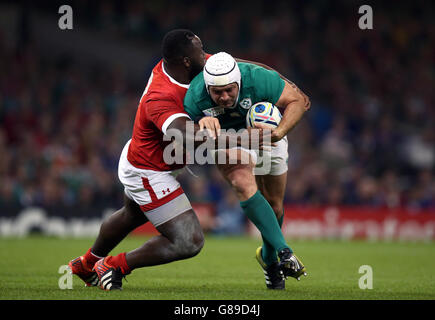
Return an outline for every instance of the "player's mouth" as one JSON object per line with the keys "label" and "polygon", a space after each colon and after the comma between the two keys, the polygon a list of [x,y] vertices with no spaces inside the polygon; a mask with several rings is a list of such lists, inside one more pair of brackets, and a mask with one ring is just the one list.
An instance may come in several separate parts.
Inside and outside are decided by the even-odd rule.
{"label": "player's mouth", "polygon": [[232,100],[228,100],[230,101],[222,102],[221,101],[220,106],[225,108],[229,108],[233,106],[234,105],[234,101]]}

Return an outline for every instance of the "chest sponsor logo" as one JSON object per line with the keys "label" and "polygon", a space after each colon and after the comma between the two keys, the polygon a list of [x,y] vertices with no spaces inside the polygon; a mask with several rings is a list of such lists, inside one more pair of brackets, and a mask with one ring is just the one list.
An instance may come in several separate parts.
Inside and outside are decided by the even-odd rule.
{"label": "chest sponsor logo", "polygon": [[240,116],[242,115],[237,112],[233,112],[229,115],[232,117],[242,117]]}
{"label": "chest sponsor logo", "polygon": [[239,104],[240,104],[241,107],[245,109],[249,109],[252,105],[252,103],[251,98],[245,98],[241,100]]}
{"label": "chest sponsor logo", "polygon": [[225,111],[223,107],[215,107],[211,108],[203,110],[203,113],[207,116],[215,117],[217,116],[225,113]]}

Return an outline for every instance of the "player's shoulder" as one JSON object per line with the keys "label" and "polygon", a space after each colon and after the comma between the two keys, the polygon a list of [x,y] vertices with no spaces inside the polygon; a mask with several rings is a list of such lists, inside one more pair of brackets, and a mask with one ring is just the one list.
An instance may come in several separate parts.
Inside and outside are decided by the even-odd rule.
{"label": "player's shoulder", "polygon": [[240,70],[241,76],[245,84],[250,83],[256,80],[256,76],[257,78],[261,72],[266,69],[254,64],[245,62],[238,62],[238,65]]}
{"label": "player's shoulder", "polygon": [[146,101],[159,100],[174,101],[178,102],[180,99],[182,100],[187,89],[187,86],[183,86],[179,84],[171,82],[167,75],[164,72],[162,66],[162,62],[159,62],[154,68],[144,93],[144,100]]}
{"label": "player's shoulder", "polygon": [[267,70],[262,67],[253,63],[245,62],[238,62],[238,65],[241,72],[254,72],[260,70]]}
{"label": "player's shoulder", "polygon": [[204,80],[203,71],[202,71],[194,77],[191,82],[189,87],[189,91],[197,93],[203,92],[202,91],[203,86],[205,89],[205,84]]}
{"label": "player's shoulder", "polygon": [[244,87],[256,87],[260,84],[262,84],[268,81],[273,80],[279,78],[279,74],[273,70],[269,70],[263,67],[251,63],[239,62],[239,68],[241,73],[242,81]]}
{"label": "player's shoulder", "polygon": [[203,72],[201,72],[196,76],[194,78],[191,82],[188,90],[185,97],[184,101],[190,103],[194,103],[198,104],[208,96],[205,86],[205,84],[203,76]]}
{"label": "player's shoulder", "polygon": [[177,94],[177,92],[173,90],[172,90],[171,86],[161,86],[155,85],[150,87],[148,92],[145,94],[141,100],[142,103],[150,103],[154,101],[169,102],[176,104],[177,104],[178,100],[183,99],[181,95]]}
{"label": "player's shoulder", "polygon": [[242,62],[238,62],[238,64],[242,77],[245,76],[249,76],[253,78],[257,77],[255,76],[260,76],[264,74],[268,74],[272,71],[258,65],[252,63]]}

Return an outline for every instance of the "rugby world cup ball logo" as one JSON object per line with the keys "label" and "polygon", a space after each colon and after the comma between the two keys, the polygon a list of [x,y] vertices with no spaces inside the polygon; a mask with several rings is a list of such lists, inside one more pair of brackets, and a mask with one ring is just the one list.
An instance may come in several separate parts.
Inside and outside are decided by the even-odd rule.
{"label": "rugby world cup ball logo", "polygon": [[254,123],[261,123],[269,126],[273,128],[277,127],[281,120],[282,116],[278,108],[269,102],[260,102],[253,105],[249,110],[246,116],[246,123],[247,127],[254,127]]}

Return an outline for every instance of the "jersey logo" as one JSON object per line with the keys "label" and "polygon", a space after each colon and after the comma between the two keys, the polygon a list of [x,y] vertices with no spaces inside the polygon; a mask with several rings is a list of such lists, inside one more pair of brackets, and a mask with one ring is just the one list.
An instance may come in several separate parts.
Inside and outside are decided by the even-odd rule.
{"label": "jersey logo", "polygon": [[237,112],[233,112],[229,115],[232,117],[241,117],[241,115]]}
{"label": "jersey logo", "polygon": [[245,98],[241,100],[239,104],[240,104],[241,107],[245,109],[249,109],[252,105],[252,103],[251,98]]}
{"label": "jersey logo", "polygon": [[217,116],[225,113],[225,111],[223,107],[215,107],[211,108],[203,110],[203,112],[206,116],[217,117]]}

